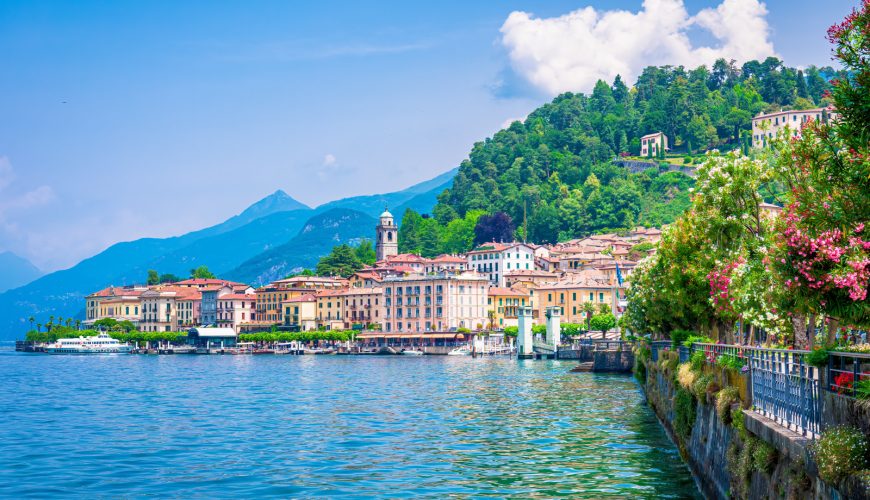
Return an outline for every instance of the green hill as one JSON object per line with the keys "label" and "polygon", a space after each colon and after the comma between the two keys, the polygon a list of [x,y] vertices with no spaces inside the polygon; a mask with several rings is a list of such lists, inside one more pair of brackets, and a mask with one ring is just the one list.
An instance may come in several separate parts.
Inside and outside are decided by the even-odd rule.
{"label": "green hill", "polygon": [[771,57],[763,62],[751,61],[738,68],[720,60],[709,70],[703,67],[688,71],[681,67],[648,67],[630,90],[618,76],[612,85],[599,81],[591,95],[565,93],[531,113],[524,122],[518,122],[475,145],[460,166],[452,187],[440,197],[433,214],[442,226],[472,210],[507,213],[519,227],[528,216],[528,239],[538,242],[553,242],[609,230],[618,230],[640,224],[656,226],[670,222],[688,207],[688,190],[693,180],[679,172],[664,173],[655,168],[635,174],[611,161],[620,155],[639,154],[641,135],[662,131],[668,136],[671,150],[694,153],[710,148],[728,149],[748,147],[752,115],[785,106],[803,108],[821,105],[833,70],[810,67],[806,73],[783,66],[780,60]]}

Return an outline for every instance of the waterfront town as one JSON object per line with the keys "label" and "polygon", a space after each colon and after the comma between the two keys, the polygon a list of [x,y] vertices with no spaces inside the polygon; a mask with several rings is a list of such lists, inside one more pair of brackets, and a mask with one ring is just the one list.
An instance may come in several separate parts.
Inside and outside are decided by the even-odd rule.
{"label": "waterfront town", "polygon": [[[252,260],[267,271],[242,274],[225,264],[225,280],[200,264],[186,279],[167,272],[188,266],[150,259],[127,274],[99,274],[72,295],[84,318],[29,316],[30,329],[0,366],[10,389],[0,397],[9,426],[0,455],[0,496],[77,495],[285,497],[477,497],[870,499],[870,57],[870,0],[827,32],[842,68],[788,68],[773,55],[738,66],[734,58],[687,70],[681,65],[645,68],[630,89],[617,74],[612,85],[599,79],[588,96],[567,91],[473,147],[448,183],[404,206],[401,224],[381,199],[365,210],[319,222],[328,234],[282,244],[297,261]],[[724,0],[718,9],[704,9],[691,22],[734,28],[727,12],[740,5],[766,13],[764,4]],[[57,422],[75,439],[39,451],[33,448],[57,435]],[[248,207],[258,220],[282,201],[273,200]],[[501,32],[531,20],[529,14],[513,12]],[[246,230],[221,240],[237,254]],[[181,255],[184,264],[218,260],[211,254]],[[316,231],[321,213],[307,219],[300,234]],[[546,31],[546,19],[534,19],[535,39]],[[149,267],[143,285],[125,283]],[[259,356],[253,354],[331,354],[337,356]],[[211,354],[215,356],[151,356],[147,354]],[[660,2],[644,2],[644,10],[660,9]],[[349,220],[354,233],[334,229]],[[323,166],[337,166],[330,152]],[[621,11],[603,22],[632,15]]]}
{"label": "waterfront town", "polygon": [[[535,324],[544,324],[547,308],[559,307],[563,322],[587,326],[595,314],[609,314],[617,319],[624,311],[627,280],[639,260],[651,253],[662,232],[658,229],[641,227],[619,234],[601,234],[551,245],[516,242],[494,242],[480,245],[466,254],[425,258],[418,255],[398,253],[397,230],[392,213],[384,210],[374,231],[377,261],[348,277],[299,275],[281,279],[260,287],[219,279],[192,278],[158,285],[109,286],[86,296],[86,318],[81,325],[84,329],[98,329],[108,319],[128,324],[143,332],[185,331],[197,327],[215,327],[239,334],[274,331],[354,330],[358,339],[421,340],[456,337],[456,332],[499,331],[518,327],[518,309],[529,306]],[[619,335],[614,332],[600,332],[601,337]]]}

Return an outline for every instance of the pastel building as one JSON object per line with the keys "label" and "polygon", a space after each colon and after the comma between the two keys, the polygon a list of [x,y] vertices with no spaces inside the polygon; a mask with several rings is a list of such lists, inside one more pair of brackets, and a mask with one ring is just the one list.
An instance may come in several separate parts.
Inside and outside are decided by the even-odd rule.
{"label": "pastel building", "polygon": [[382,284],[384,307],[383,332],[401,332],[454,331],[459,328],[477,329],[487,325],[487,292],[489,285],[488,279],[474,273],[425,275],[401,277],[387,277]]}
{"label": "pastel building", "polygon": [[225,328],[232,328],[236,333],[240,333],[243,325],[249,324],[254,321],[256,313],[256,299],[257,297],[255,293],[230,293],[218,297],[216,314],[217,318],[216,322],[218,327]]}
{"label": "pastel building", "polygon": [[317,297],[313,294],[304,294],[282,302],[283,312],[283,325],[301,331],[315,330],[317,327]]}
{"label": "pastel building", "polygon": [[788,136],[797,137],[804,124],[810,120],[825,121],[837,117],[835,112],[826,108],[816,108],[805,110],[788,110],[767,114],[761,113],[752,119],[752,146],[758,148],[765,147],[771,140],[788,131]]}
{"label": "pastel building", "polygon": [[[193,311],[196,306],[191,305],[188,313],[187,304],[197,301],[195,295],[199,295],[198,290],[187,287],[170,286],[154,286],[141,294],[141,304],[142,310],[140,318],[140,330],[149,332],[164,331],[176,331],[189,325],[189,318],[193,316]],[[179,304],[185,304],[185,310],[180,314]]]}
{"label": "pastel building", "polygon": [[524,243],[486,243],[469,252],[466,257],[469,268],[486,277],[493,286],[506,287],[505,274],[512,271],[523,270],[535,270],[535,250],[530,246]]}
{"label": "pastel building", "polygon": [[660,151],[664,152],[669,149],[667,136],[662,131],[641,136],[641,148],[640,152],[641,156],[645,157],[649,156],[656,157]]}
{"label": "pastel building", "polygon": [[140,297],[148,288],[141,286],[115,287],[111,286],[89,295],[86,298],[86,317],[83,324],[90,327],[95,321],[106,318],[110,318],[120,321],[130,321],[138,325],[141,304]]}
{"label": "pastel building", "polygon": [[511,288],[490,287],[488,291],[487,306],[489,319],[493,328],[502,329],[507,326],[518,326],[518,313],[519,307],[530,306],[530,295],[528,291],[519,288],[515,289]]}
{"label": "pastel building", "polygon": [[344,303],[344,328],[351,328],[355,326],[360,326],[364,327],[370,324],[376,324],[380,326],[383,316],[383,289],[379,287],[374,287],[370,288],[351,288],[340,293]]}

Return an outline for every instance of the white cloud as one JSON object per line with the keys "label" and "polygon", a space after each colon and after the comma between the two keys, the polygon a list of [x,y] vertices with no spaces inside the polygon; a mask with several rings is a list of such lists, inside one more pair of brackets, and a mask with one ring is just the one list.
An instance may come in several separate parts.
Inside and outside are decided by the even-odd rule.
{"label": "white cloud", "polygon": [[335,164],[336,162],[336,158],[333,154],[329,153],[324,156],[323,162],[323,166],[331,166]]}
{"label": "white cloud", "polygon": [[[766,6],[757,0],[723,0],[717,7],[704,9],[694,16],[689,15],[682,0],[645,0],[640,11],[632,12],[621,10],[599,11],[589,6],[555,18],[535,18],[532,14],[520,11],[512,12],[501,27],[502,43],[508,50],[513,69],[538,89],[552,95],[567,91],[590,91],[599,78],[609,82],[619,73],[625,82],[632,82],[644,67],[651,65],[683,65],[689,67],[713,63],[717,58],[735,59],[739,62],[767,57],[775,54],[769,35]],[[706,30],[718,40],[717,46],[693,46],[686,32],[694,27]]]}

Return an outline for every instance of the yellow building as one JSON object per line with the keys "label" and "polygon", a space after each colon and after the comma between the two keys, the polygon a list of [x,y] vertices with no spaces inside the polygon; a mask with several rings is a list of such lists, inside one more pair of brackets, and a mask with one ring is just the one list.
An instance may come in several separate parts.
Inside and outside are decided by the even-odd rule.
{"label": "yellow building", "polygon": [[[565,281],[552,285],[541,286],[535,291],[539,308],[537,314],[539,322],[545,321],[543,315],[547,307],[554,306],[561,308],[561,321],[567,323],[574,323],[585,324],[587,317],[585,304],[591,304],[594,308],[594,314],[598,312],[602,304],[615,313],[618,306],[614,294],[616,288],[611,286],[604,280],[593,280],[588,279],[580,281]],[[620,289],[620,296],[624,296],[624,289]]]}
{"label": "yellow building", "polygon": [[317,319],[317,326],[337,330],[344,329],[345,314],[344,313],[344,291],[340,290],[322,290],[316,293]]}
{"label": "yellow building", "polygon": [[518,307],[523,306],[530,305],[530,294],[526,289],[516,288],[490,287],[488,291],[487,305],[488,309],[488,315],[494,329],[502,329],[508,326],[518,326]]}
{"label": "yellow building", "polygon": [[141,296],[143,292],[147,291],[147,287],[109,287],[89,295],[86,298],[86,318],[83,325],[89,326],[99,319],[110,318],[120,321],[130,321],[137,325],[140,319],[141,301]]}
{"label": "yellow building", "polygon": [[298,327],[300,331],[314,330],[317,326],[317,297],[313,294],[305,294],[282,302],[283,312],[283,326]]}

